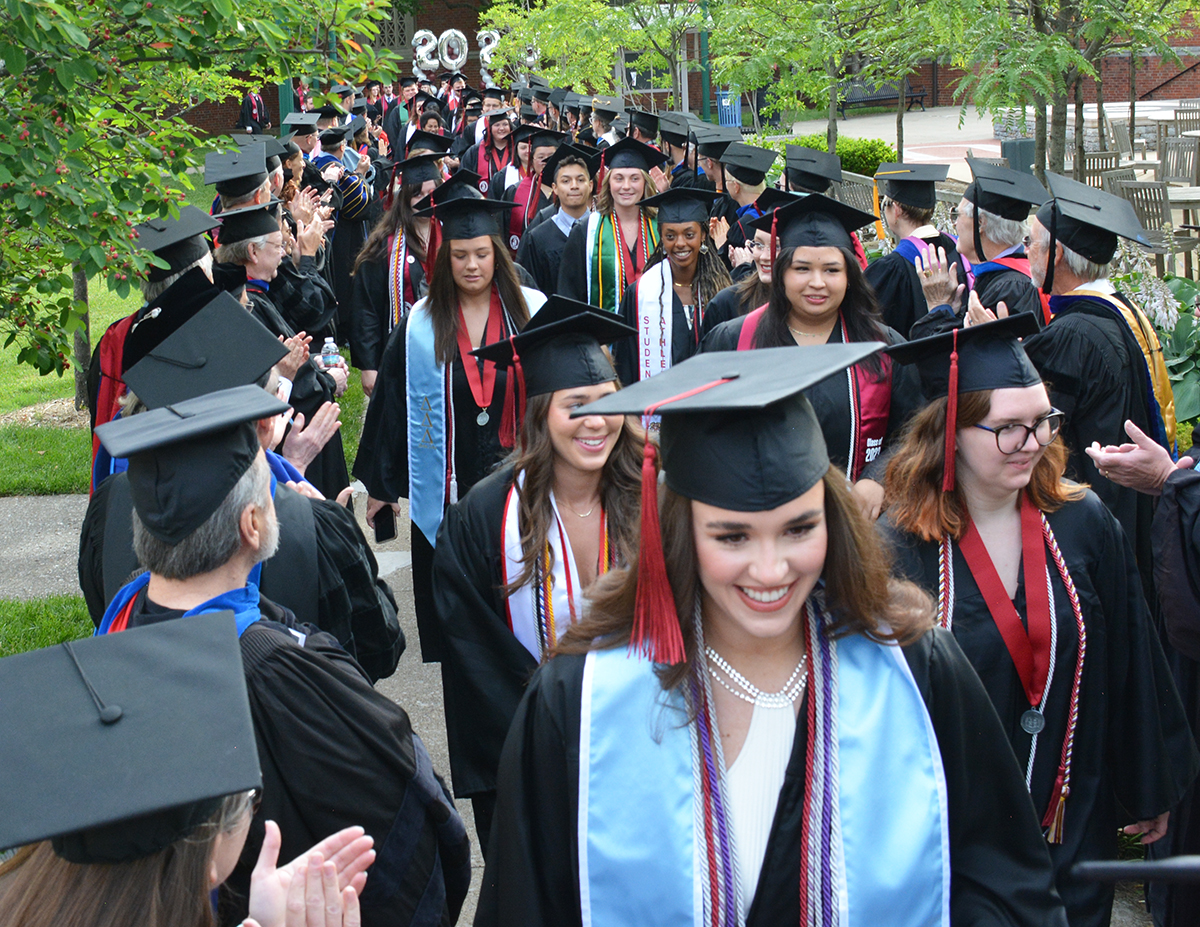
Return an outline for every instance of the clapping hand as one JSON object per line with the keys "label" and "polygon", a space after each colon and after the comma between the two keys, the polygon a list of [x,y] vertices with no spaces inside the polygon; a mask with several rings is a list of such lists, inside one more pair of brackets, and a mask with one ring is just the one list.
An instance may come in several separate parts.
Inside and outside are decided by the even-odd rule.
{"label": "clapping hand", "polygon": [[929,311],[941,305],[949,305],[956,314],[961,310],[962,299],[966,286],[957,282],[958,263],[948,259],[944,248],[930,249],[929,255],[919,253],[914,263],[916,267]]}

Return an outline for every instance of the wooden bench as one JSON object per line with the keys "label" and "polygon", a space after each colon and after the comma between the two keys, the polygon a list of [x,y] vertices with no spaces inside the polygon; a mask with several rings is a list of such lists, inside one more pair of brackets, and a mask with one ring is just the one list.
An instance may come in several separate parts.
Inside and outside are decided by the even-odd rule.
{"label": "wooden bench", "polygon": [[[874,106],[898,102],[900,95],[895,82],[884,82],[877,84],[868,84],[864,79],[852,78],[842,84],[839,93],[838,111],[844,119],[846,107],[863,106]],[[924,100],[927,94],[923,87],[913,88],[907,76],[903,82],[903,90],[906,103],[906,112],[914,105],[919,105],[925,111]]]}

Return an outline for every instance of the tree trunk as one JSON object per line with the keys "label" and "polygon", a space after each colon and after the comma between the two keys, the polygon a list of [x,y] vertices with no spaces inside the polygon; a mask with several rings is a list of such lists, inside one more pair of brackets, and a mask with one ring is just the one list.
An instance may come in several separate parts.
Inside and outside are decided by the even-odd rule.
{"label": "tree trunk", "polygon": [[1055,173],[1063,173],[1065,161],[1065,142],[1067,118],[1067,102],[1065,92],[1052,96],[1052,108],[1050,120],[1048,144],[1048,169]]}
{"label": "tree trunk", "polygon": [[1075,131],[1074,177],[1080,182],[1085,182],[1085,127],[1083,93],[1083,75],[1077,75],[1074,85]]}
{"label": "tree trunk", "polygon": [[829,96],[827,116],[827,151],[835,154],[838,134],[837,122],[838,112],[838,70],[835,62],[831,57],[827,62],[826,68],[829,81]]}
{"label": "tree trunk", "polygon": [[1046,180],[1045,176],[1047,159],[1047,128],[1046,101],[1038,96],[1035,100],[1035,148],[1034,173],[1038,180],[1045,186]]}
{"label": "tree trunk", "polygon": [[75,330],[73,337],[73,354],[75,393],[75,408],[80,411],[88,407],[87,383],[86,378],[91,356],[90,337],[90,314],[87,307],[88,301],[88,282],[86,274],[81,267],[76,266],[73,271],[74,300],[84,303],[85,308],[80,327]]}
{"label": "tree trunk", "polygon": [[1107,118],[1104,106],[1104,91],[1102,74],[1103,58],[1096,63],[1097,76],[1094,80],[1094,84],[1097,104],[1099,147],[1101,151],[1108,151],[1107,139],[1108,135],[1107,128]]}
{"label": "tree trunk", "polygon": [[898,156],[898,161],[903,163],[904,159],[904,129],[903,122],[905,111],[904,81],[902,79],[898,84],[900,91],[898,97],[896,113],[896,149]]}

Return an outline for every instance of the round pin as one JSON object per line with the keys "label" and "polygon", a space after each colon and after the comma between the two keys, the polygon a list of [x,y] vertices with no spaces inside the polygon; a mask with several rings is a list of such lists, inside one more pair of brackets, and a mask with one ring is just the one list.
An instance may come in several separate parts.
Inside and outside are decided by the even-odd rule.
{"label": "round pin", "polygon": [[406,259],[407,263],[411,264],[415,262],[415,259],[413,255],[409,254]]}
{"label": "round pin", "polygon": [[487,425],[490,419],[487,409],[484,410],[481,410],[476,419],[478,425],[482,427]]}
{"label": "round pin", "polygon": [[1031,735],[1037,734],[1045,728],[1045,718],[1041,711],[1031,708],[1022,714],[1020,721],[1021,728],[1027,733]]}

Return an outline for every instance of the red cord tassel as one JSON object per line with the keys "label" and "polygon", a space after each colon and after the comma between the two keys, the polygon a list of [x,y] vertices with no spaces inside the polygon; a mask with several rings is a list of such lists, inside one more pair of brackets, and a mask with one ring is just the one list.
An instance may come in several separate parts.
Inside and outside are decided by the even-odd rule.
{"label": "red cord tassel", "polygon": [[605,158],[606,150],[601,151],[599,166],[597,170],[595,181],[595,189],[599,190],[601,184],[606,172]]}
{"label": "red cord tassel", "polygon": [[[429,234],[426,249],[426,256],[423,266],[426,282],[432,279],[433,271],[436,260],[436,256],[441,244],[441,223],[436,217],[432,217],[430,223]],[[430,208],[436,205],[431,192],[430,199]]]}
{"label": "red cord tassel", "polygon": [[770,255],[772,268],[774,268],[776,258],[777,244],[777,214],[778,210],[772,211],[771,240],[771,250]]}
{"label": "red cord tassel", "polygon": [[511,336],[509,341],[513,343],[513,356],[509,371],[509,376],[499,433],[499,440],[502,447],[510,449],[515,445],[516,437],[523,422],[525,406],[525,379],[521,362]]}
{"label": "red cord tassel", "polygon": [[658,507],[656,451],[647,434],[642,471],[642,524],[634,620],[629,645],[630,652],[639,651],[656,663],[677,664],[686,659],[681,631],[663,555]]}
{"label": "red cord tassel", "polygon": [[958,364],[957,341],[958,328],[953,331],[953,341],[949,371],[949,384],[945,433],[943,492],[949,492],[955,488],[955,469],[958,387]]}
{"label": "red cord tassel", "polygon": [[1046,837],[1047,842],[1051,844],[1059,844],[1063,843],[1064,829],[1063,824],[1065,813],[1065,803],[1070,792],[1070,788],[1064,784],[1064,775],[1061,767],[1052,792],[1052,798],[1041,824],[1042,828],[1047,828]]}

